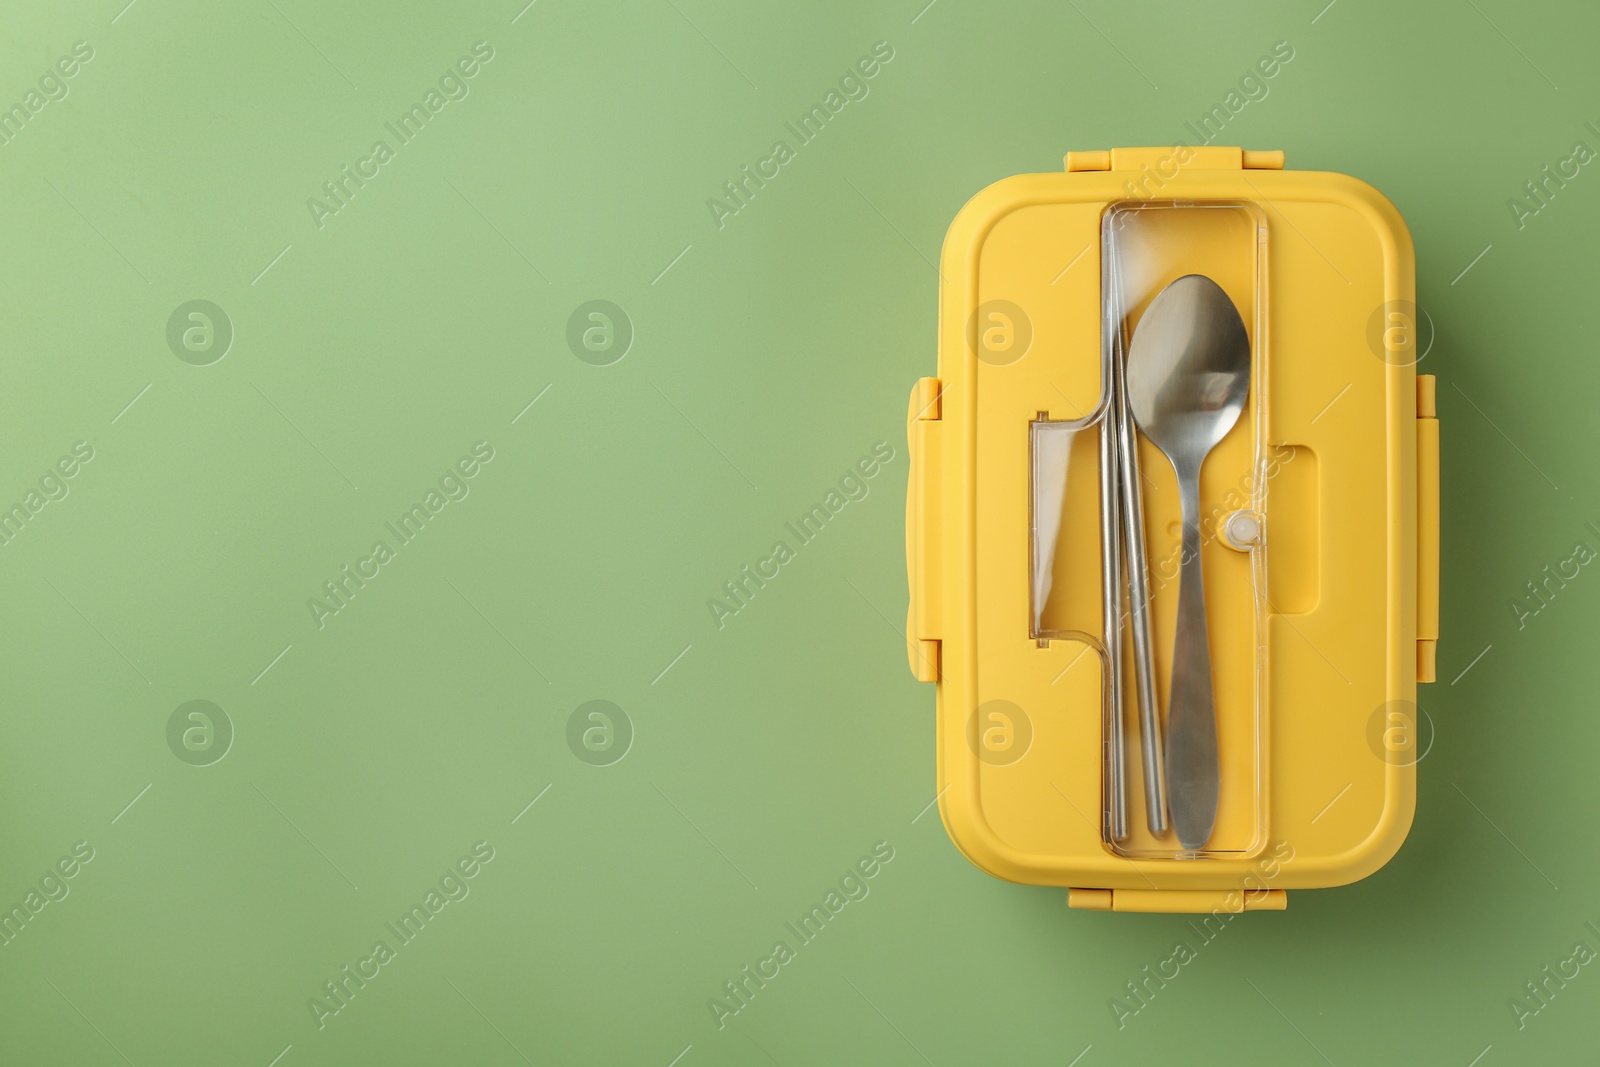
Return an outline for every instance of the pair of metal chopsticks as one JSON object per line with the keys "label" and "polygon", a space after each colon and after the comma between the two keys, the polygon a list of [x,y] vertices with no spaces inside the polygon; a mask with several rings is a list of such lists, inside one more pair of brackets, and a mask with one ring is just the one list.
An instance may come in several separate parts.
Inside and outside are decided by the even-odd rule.
{"label": "pair of metal chopsticks", "polygon": [[1107,332],[1111,346],[1109,398],[1099,441],[1105,638],[1108,661],[1109,716],[1106,753],[1110,769],[1109,835],[1116,842],[1128,837],[1126,750],[1125,675],[1123,664],[1123,620],[1132,628],[1147,820],[1151,832],[1160,836],[1169,828],[1160,717],[1155,693],[1153,656],[1149,616],[1149,592],[1136,431],[1128,406],[1125,379],[1126,348],[1120,313],[1108,317]]}

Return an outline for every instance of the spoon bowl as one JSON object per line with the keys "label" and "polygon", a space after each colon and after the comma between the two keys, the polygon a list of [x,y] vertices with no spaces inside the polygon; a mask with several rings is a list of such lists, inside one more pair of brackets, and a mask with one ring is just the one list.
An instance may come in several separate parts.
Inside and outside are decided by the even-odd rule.
{"label": "spoon bowl", "polygon": [[1175,280],[1151,301],[1133,337],[1126,367],[1130,406],[1141,431],[1170,459],[1190,456],[1197,467],[1237,421],[1249,393],[1250,347],[1243,321],[1229,297],[1215,282],[1201,275],[1188,275]]}

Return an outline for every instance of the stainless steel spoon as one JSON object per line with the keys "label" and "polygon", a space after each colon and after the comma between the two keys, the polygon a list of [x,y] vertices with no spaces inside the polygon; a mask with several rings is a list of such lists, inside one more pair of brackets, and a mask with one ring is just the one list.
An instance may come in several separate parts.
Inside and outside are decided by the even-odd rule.
{"label": "stainless steel spoon", "polygon": [[1216,282],[1199,275],[1186,275],[1171,283],[1152,300],[1135,330],[1126,364],[1129,404],[1139,428],[1172,462],[1179,486],[1182,514],[1181,576],[1166,733],[1166,764],[1169,812],[1182,848],[1202,849],[1214,828],[1219,792],[1217,737],[1201,556],[1199,478],[1204,459],[1236,423],[1249,393],[1251,355],[1248,336],[1237,308]]}

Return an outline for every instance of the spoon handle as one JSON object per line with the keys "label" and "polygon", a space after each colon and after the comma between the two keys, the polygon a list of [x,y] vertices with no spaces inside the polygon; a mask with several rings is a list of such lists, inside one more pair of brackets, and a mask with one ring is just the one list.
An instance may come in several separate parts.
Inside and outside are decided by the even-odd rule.
{"label": "spoon handle", "polygon": [[1169,812],[1182,848],[1196,850],[1202,848],[1213,831],[1219,794],[1217,736],[1201,555],[1199,473],[1197,465],[1193,470],[1176,470],[1182,506],[1182,554],[1179,597],[1166,736],[1167,750],[1166,764]]}

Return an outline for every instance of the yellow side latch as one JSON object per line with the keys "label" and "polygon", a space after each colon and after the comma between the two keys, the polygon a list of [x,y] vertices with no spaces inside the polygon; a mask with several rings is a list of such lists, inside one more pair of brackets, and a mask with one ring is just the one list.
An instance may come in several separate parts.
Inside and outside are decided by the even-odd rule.
{"label": "yellow side latch", "polygon": [[1417,375],[1417,522],[1418,536],[1417,569],[1417,681],[1433,683],[1436,679],[1436,655],[1439,632],[1440,516],[1440,432],[1436,409],[1436,380],[1434,375]]}
{"label": "yellow side latch", "polygon": [[942,418],[942,385],[938,378],[926,377],[919,380],[911,393],[907,429],[910,470],[907,498],[906,530],[909,601],[906,633],[911,671],[919,681],[938,682],[940,646],[938,630],[940,591],[937,582],[939,549],[938,526],[942,488],[940,438]]}

